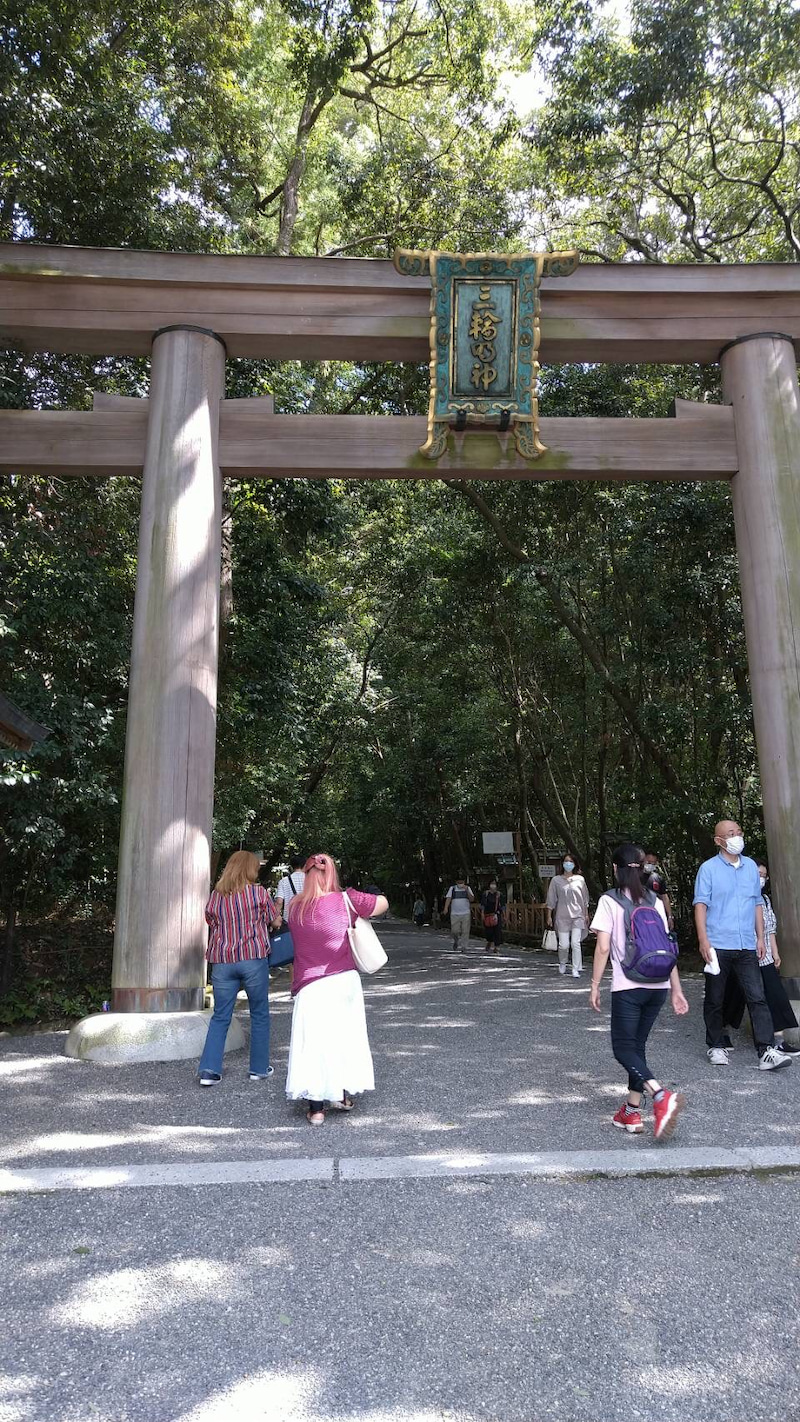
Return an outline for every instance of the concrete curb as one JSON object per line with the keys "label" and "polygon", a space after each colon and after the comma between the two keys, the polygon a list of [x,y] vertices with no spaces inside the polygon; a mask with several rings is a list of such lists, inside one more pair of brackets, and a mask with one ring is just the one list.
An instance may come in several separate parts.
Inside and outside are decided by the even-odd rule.
{"label": "concrete curb", "polygon": [[0,1169],[0,1194],[74,1190],[142,1188],[182,1188],[221,1184],[256,1184],[289,1182],[362,1183],[410,1179],[449,1179],[476,1177],[525,1176],[536,1179],[573,1179],[675,1177],[771,1172],[800,1171],[800,1146],[720,1149],[708,1148],[671,1148],[667,1146],[623,1150],[506,1154],[471,1153],[377,1157],[317,1158],[164,1163],[52,1168]]}

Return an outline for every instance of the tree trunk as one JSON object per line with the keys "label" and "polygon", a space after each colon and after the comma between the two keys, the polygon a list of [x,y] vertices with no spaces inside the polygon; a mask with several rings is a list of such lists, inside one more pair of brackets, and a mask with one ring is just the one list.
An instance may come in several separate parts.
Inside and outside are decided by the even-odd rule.
{"label": "tree trunk", "polygon": [[281,212],[279,230],[276,246],[276,256],[286,256],[291,253],[294,232],[299,212],[299,190],[306,170],[310,137],[316,122],[332,97],[332,92],[321,95],[307,94],[298,124],[293,154],[281,192]]}
{"label": "tree trunk", "polygon": [[534,881],[534,887],[539,903],[544,900],[545,894],[535,849],[529,832],[528,785],[523,756],[521,727],[517,721],[513,731],[513,747],[518,786],[519,820],[521,833]]}
{"label": "tree trunk", "polygon": [[5,996],[10,990],[13,977],[14,965],[15,933],[17,913],[17,908],[12,896],[6,903],[6,919],[3,940],[2,960],[0,962],[0,996]]}

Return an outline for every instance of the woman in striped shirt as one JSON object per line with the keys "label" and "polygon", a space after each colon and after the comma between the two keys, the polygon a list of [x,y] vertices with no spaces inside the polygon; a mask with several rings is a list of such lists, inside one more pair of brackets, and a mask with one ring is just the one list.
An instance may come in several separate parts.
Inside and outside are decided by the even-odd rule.
{"label": "woman in striped shirt", "polygon": [[258,855],[241,850],[232,854],[209,899],[205,913],[210,933],[205,957],[212,965],[214,1008],[199,1066],[199,1080],[202,1087],[215,1085],[221,1081],[225,1043],[238,992],[243,987],[247,995],[251,1020],[250,1081],[265,1080],[274,1072],[269,1063],[270,1020],[269,1011],[269,924],[277,919],[276,907],[270,895],[257,881],[260,865]]}

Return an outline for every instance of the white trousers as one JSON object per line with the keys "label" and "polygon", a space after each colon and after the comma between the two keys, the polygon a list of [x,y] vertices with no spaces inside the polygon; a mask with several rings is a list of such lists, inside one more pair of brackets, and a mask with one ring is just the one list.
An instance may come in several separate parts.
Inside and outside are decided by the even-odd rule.
{"label": "white trousers", "polygon": [[470,933],[471,919],[469,914],[455,914],[451,912],[450,919],[450,926],[453,939],[463,951],[466,947],[469,941]]}
{"label": "white trousers", "polygon": [[581,971],[582,967],[582,951],[581,944],[584,931],[583,922],[574,922],[569,929],[557,929],[558,945],[558,957],[559,967],[562,972],[566,969],[570,947],[572,951],[572,964],[573,970]]}

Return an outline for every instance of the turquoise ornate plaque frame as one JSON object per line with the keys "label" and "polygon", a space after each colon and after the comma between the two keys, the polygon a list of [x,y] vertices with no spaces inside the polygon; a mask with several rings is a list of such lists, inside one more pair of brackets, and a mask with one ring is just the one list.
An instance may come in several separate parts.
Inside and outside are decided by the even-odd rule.
{"label": "turquoise ornate plaque frame", "polygon": [[542,276],[568,276],[578,267],[578,253],[465,254],[399,249],[394,254],[395,269],[406,275],[431,275],[430,392],[427,439],[420,451],[433,460],[444,454],[452,425],[458,430],[477,423],[504,431],[513,427],[516,447],[522,457],[533,460],[546,451],[539,433],[538,390],[540,326],[540,285]]}

